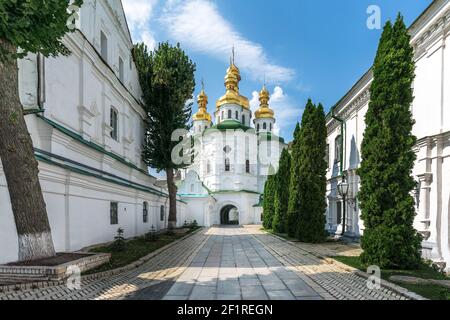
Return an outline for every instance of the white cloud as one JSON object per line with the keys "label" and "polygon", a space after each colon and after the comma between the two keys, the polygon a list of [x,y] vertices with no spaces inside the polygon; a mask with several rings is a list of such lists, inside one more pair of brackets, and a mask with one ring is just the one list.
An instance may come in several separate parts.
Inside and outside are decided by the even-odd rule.
{"label": "white cloud", "polygon": [[128,24],[133,38],[133,41],[138,42],[143,42],[151,49],[155,48],[156,42],[154,35],[149,31],[150,25],[149,27],[150,22],[154,9],[158,2],[158,0],[122,0],[123,5]]}
{"label": "white cloud", "polygon": [[190,0],[186,1],[170,0],[166,4],[164,12],[160,21],[173,39],[194,50],[214,56],[224,61],[228,61],[231,51],[232,46],[234,45],[236,54],[236,63],[241,69],[249,74],[253,80],[257,80],[261,81],[264,77],[271,82],[284,82],[293,79],[295,74],[294,70],[271,63],[262,46],[243,37],[220,13],[215,4],[207,0]]}
{"label": "white cloud", "polygon": [[[275,115],[276,122],[274,130],[277,135],[283,128],[287,128],[299,121],[301,119],[301,115],[303,111],[303,108],[296,105],[294,101],[286,94],[280,86],[275,86],[271,94],[269,104],[270,108],[274,111]],[[253,113],[259,108],[259,94],[256,90],[252,93],[252,97],[250,101],[250,107]]]}

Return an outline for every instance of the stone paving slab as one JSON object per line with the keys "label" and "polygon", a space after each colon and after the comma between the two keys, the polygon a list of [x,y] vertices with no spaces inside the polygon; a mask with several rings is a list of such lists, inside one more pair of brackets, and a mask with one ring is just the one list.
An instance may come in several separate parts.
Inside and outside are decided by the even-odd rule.
{"label": "stone paving slab", "polygon": [[367,287],[365,278],[340,266],[320,257],[320,252],[330,253],[331,249],[289,242],[264,232],[257,227],[211,227],[200,231],[162,251],[138,267],[106,277],[83,279],[79,290],[69,290],[66,285],[60,285],[8,292],[0,292],[0,300],[26,300],[95,299],[154,299],[177,300],[265,300],[270,299],[299,300],[348,299],[352,300],[399,299],[407,299],[404,295],[385,287],[378,290],[372,290]]}

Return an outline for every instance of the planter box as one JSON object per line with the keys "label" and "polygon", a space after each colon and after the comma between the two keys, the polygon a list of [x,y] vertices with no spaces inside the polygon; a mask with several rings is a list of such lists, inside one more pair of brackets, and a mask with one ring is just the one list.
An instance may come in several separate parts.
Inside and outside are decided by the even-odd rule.
{"label": "planter box", "polygon": [[24,266],[4,265],[0,265],[0,283],[17,283],[33,281],[57,281],[62,280],[70,276],[72,274],[67,272],[67,268],[75,266],[78,267],[81,273],[99,266],[109,261],[111,257],[111,253],[82,253],[84,257],[55,266]]}

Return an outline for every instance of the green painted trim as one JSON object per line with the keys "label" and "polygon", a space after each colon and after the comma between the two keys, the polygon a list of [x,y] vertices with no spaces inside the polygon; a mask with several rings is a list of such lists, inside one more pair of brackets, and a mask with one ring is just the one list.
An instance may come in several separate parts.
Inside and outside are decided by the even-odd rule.
{"label": "green painted trim", "polygon": [[106,172],[102,170],[92,167],[86,165],[78,162],[59,155],[54,154],[37,148],[34,148],[36,154],[52,161],[51,157],[52,158],[66,162],[67,162],[76,166],[84,168],[88,170],[96,172],[101,175],[106,175],[115,179],[121,180],[125,183],[132,184],[144,188],[152,190],[154,192],[159,194],[163,196],[168,196],[167,193],[162,192],[154,188],[134,182],[132,182],[126,179],[111,173]]}
{"label": "green painted trim", "polygon": [[204,195],[186,194],[177,194],[178,196],[186,198],[207,198],[211,195],[208,194]]}
{"label": "green painted trim", "polygon": [[53,161],[43,156],[39,155],[35,155],[37,160],[43,162],[60,167],[67,170],[83,175],[90,176],[107,182],[131,188],[137,190],[160,196],[167,198],[168,196],[163,194],[157,193],[147,188],[137,186],[130,181],[129,183],[122,182],[116,181],[112,179],[106,178],[98,174],[96,174],[77,168],[76,168],[63,164]]}
{"label": "green painted trim", "polygon": [[83,144],[97,151],[107,155],[127,166],[136,170],[148,176],[155,178],[147,172],[121,157],[111,152],[107,151],[102,147],[95,143],[85,140],[82,136],[63,126],[58,124],[42,115],[38,114],[37,117],[41,118],[45,122],[59,131],[74,139]]}
{"label": "green painted trim", "polygon": [[284,144],[286,144],[284,138],[281,137],[271,133],[272,132],[260,132],[262,133],[257,133],[259,139],[264,140],[271,140],[269,141],[276,140],[276,139],[280,142]]}
{"label": "green painted trim", "polygon": [[239,121],[234,119],[227,119],[218,124],[215,125],[205,130],[204,132],[206,132],[212,129],[221,130],[221,131],[225,130],[229,130],[242,129],[245,131],[250,130],[250,129],[254,130],[255,129],[244,125]]}
{"label": "green painted trim", "polygon": [[24,115],[37,114],[42,113],[46,110],[44,109],[39,108],[41,107],[36,107],[32,109],[23,109],[23,113]]}
{"label": "green painted trim", "polygon": [[258,192],[246,190],[241,190],[237,191],[231,190],[220,190],[222,191],[216,191],[211,193],[214,194],[221,194],[238,193],[242,192],[247,193],[262,195]]}

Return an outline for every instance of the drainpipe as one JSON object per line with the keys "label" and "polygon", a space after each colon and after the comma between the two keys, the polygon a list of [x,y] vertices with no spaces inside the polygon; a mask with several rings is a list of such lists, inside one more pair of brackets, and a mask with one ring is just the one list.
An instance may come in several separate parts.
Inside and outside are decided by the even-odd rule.
{"label": "drainpipe", "polygon": [[341,130],[340,141],[341,146],[340,151],[340,174],[338,175],[342,176],[343,175],[344,155],[345,146],[344,145],[344,131],[346,135],[346,125],[345,121],[341,118],[337,117],[334,113],[334,108],[332,108],[331,113],[332,118],[334,119],[340,123]]}

